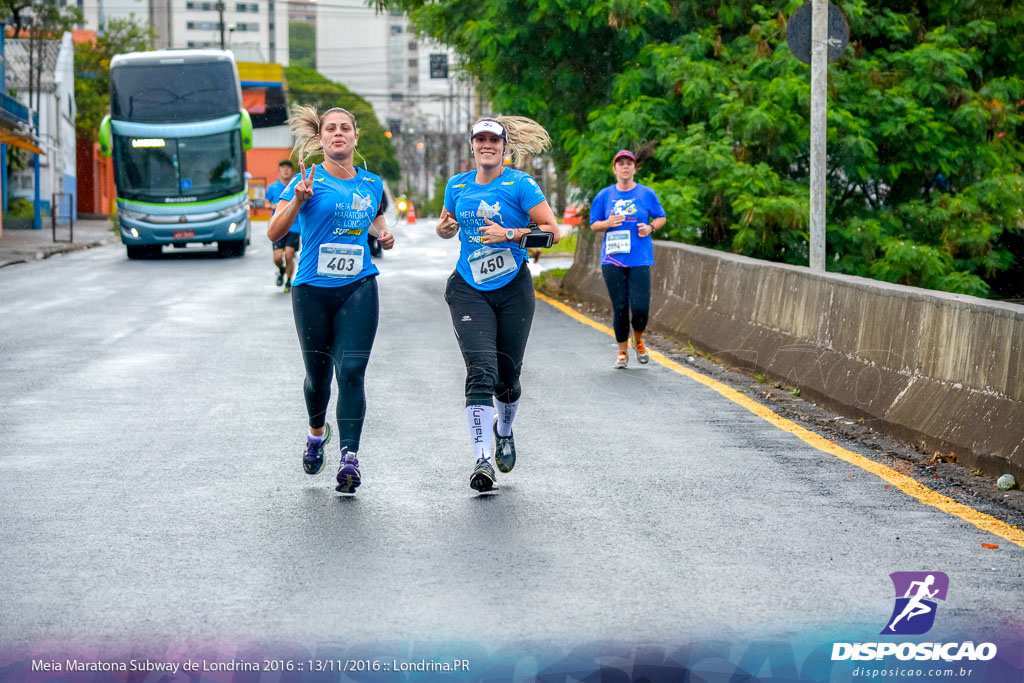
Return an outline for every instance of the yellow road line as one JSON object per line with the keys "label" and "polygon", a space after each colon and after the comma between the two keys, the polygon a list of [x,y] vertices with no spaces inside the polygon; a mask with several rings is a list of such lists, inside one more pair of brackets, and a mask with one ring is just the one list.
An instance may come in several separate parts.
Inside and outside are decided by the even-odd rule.
{"label": "yellow road line", "polygon": [[[834,456],[877,476],[889,484],[924,503],[966,521],[980,529],[998,536],[1024,548],[1024,530],[1016,529],[993,517],[936,492],[913,479],[864,456],[845,449],[815,433],[779,415],[735,389],[680,364],[656,351],[648,350],[651,359],[662,366],[708,387],[780,429],[793,434],[814,448]],[[614,338],[614,333],[610,328],[587,317],[558,301],[537,292],[537,298],[549,304],[579,322]]]}

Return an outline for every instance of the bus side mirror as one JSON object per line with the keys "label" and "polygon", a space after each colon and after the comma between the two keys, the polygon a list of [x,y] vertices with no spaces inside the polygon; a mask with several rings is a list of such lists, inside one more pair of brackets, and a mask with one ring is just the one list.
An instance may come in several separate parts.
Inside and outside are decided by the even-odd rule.
{"label": "bus side mirror", "polygon": [[243,149],[247,151],[253,149],[253,128],[251,118],[249,112],[243,108],[240,113],[241,119],[241,136]]}
{"label": "bus side mirror", "polygon": [[102,120],[99,129],[98,139],[100,147],[100,155],[104,157],[110,157],[112,153],[111,142],[111,129],[110,116],[108,113]]}

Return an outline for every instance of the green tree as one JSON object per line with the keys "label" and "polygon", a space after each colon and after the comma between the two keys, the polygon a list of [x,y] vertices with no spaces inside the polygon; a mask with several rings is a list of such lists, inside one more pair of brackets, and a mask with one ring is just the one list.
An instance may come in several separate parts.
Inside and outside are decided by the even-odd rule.
{"label": "green tree", "polygon": [[[360,133],[358,151],[365,160],[365,168],[391,181],[397,181],[401,174],[394,147],[385,135],[385,131],[368,102],[342,85],[329,80],[313,69],[300,66],[285,67],[289,98],[293,104],[311,105],[321,112],[332,107],[341,107],[351,112],[356,118]],[[316,163],[321,160],[319,156],[306,161]],[[357,165],[362,164],[357,156]]]}
{"label": "green tree", "polygon": [[[828,269],[917,286],[984,296],[990,293],[989,281],[1015,262],[1008,245],[1024,225],[1018,205],[1024,179],[1021,175],[1024,85],[1021,68],[1012,56],[1024,49],[1022,11],[997,2],[876,3],[856,0],[842,3],[855,42],[829,71]],[[798,3],[759,4],[734,2],[721,5],[715,18],[670,42],[649,45],[614,80],[612,103],[593,112],[584,135],[571,142],[576,177],[581,186],[596,188],[611,181],[607,150],[624,147],[648,150],[641,177],[658,191],[670,216],[669,237],[767,259],[807,265],[809,68],[793,59],[785,43],[785,19]]]}
{"label": "green tree", "polygon": [[75,47],[75,93],[77,108],[76,128],[79,137],[95,140],[99,124],[109,110],[109,67],[111,59],[118,54],[136,51],[152,50],[157,36],[156,29],[131,15],[127,18],[112,18],[107,21],[103,35],[92,41],[78,43]]}
{"label": "green tree", "polygon": [[316,43],[315,24],[307,22],[289,22],[289,61],[292,66],[299,66],[316,69]]}
{"label": "green tree", "polygon": [[[585,130],[589,111],[609,101],[613,76],[640,51],[645,43],[670,39],[678,29],[680,17],[691,14],[690,4],[675,0],[453,0],[438,3],[421,0],[378,0],[377,7],[405,11],[418,30],[455,49],[464,59],[461,67],[477,79],[479,90],[493,105],[498,113],[530,116],[546,127],[556,144],[551,153],[561,185],[568,173],[570,157],[564,145]],[[565,192],[560,187],[559,198],[564,202]]]}
{"label": "green tree", "polygon": [[[552,154],[560,171],[570,164],[573,182],[592,192],[612,181],[608,154],[625,146],[641,153],[639,180],[655,187],[670,214],[668,237],[758,257],[805,265],[808,259],[809,68],[792,57],[785,42],[786,20],[801,1],[697,0],[685,3],[673,0],[521,0],[448,0],[378,0],[378,6],[406,11],[420,31],[456,49],[498,111],[534,116],[562,143]],[[1024,6],[999,0],[849,0],[839,3],[850,23],[852,43],[829,75],[828,269],[901,283],[980,295],[990,294],[990,283],[1022,259],[1024,217],[1018,209],[1022,178],[1024,116]]]}

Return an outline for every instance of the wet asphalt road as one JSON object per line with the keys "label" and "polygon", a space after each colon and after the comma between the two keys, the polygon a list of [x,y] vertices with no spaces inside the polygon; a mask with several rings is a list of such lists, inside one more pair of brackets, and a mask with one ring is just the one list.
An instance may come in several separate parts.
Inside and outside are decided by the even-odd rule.
{"label": "wet asphalt road", "polygon": [[301,361],[288,298],[273,286],[269,247],[260,237],[241,260],[178,255],[158,261],[129,262],[119,244],[0,270],[0,566],[0,649],[8,653],[54,643],[84,647],[183,647],[273,642],[306,646],[403,640],[475,643],[538,641],[564,645],[601,640],[658,642],[840,632],[862,640],[875,639],[893,609],[893,571],[934,570],[950,574],[950,594],[936,623],[936,637],[1021,623],[1023,550],[905,495],[863,471],[802,443],[707,388],[654,364],[615,372],[613,341],[539,301],[523,375],[524,396],[515,429],[520,459],[514,473],[499,476],[500,495],[477,497],[467,483],[473,465],[462,400],[464,368],[441,293],[458,251],[422,223],[397,227],[398,245],[380,261],[381,322],[367,376],[368,409],[360,456],[365,484],[354,499],[333,492],[334,461],[316,478],[304,475],[299,464],[305,431]]}

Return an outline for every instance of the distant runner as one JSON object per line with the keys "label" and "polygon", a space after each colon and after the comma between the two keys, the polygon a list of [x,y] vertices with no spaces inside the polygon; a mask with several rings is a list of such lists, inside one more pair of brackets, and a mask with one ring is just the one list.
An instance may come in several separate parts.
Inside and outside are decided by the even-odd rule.
{"label": "distant runner", "polygon": [[300,173],[283,192],[267,232],[272,241],[285,235],[298,216],[302,216],[302,241],[306,248],[298,266],[292,297],[294,318],[306,371],[304,390],[310,429],[303,460],[304,471],[313,476],[321,471],[324,464],[324,446],[331,438],[330,424],[326,422],[333,376],[337,376],[339,388],[337,415],[341,457],[336,490],[352,494],[361,483],[358,454],[365,411],[364,375],[376,333],[379,312],[376,265],[372,264],[367,246],[367,233],[374,231],[382,247],[389,250],[395,243],[380,211],[383,188],[382,178],[352,164],[359,135],[355,117],[345,109],[332,108],[319,117],[313,107],[298,107],[289,122],[299,159],[305,159],[323,151],[324,161],[307,172],[300,161]]}
{"label": "distant runner", "polygon": [[553,213],[536,181],[526,173],[504,166],[505,156],[518,160],[524,152],[539,154],[550,146],[550,137],[538,123],[522,117],[481,118],[471,129],[471,145],[477,169],[451,177],[446,186],[443,209],[435,230],[445,240],[459,234],[461,247],[455,271],[448,279],[445,296],[467,369],[465,388],[467,419],[476,462],[469,485],[480,493],[497,489],[491,455],[502,472],[510,472],[517,461],[512,429],[521,394],[519,378],[535,307],[533,283],[519,239],[531,231],[527,226],[532,220],[542,230],[553,234],[553,243],[557,243],[560,233]]}
{"label": "distant runner", "polygon": [[666,215],[655,192],[649,187],[635,183],[636,158],[629,150],[620,150],[613,159],[613,171],[617,180],[616,184],[602,189],[593,200],[590,211],[591,229],[595,231],[606,231],[601,253],[602,272],[613,308],[613,328],[619,352],[613,368],[622,369],[627,368],[629,331],[632,326],[637,360],[644,365],[650,360],[642,338],[647,326],[650,303],[650,267],[653,263],[652,231],[665,225]]}
{"label": "distant runner", "polygon": [[[294,255],[300,248],[300,235],[301,217],[292,226],[287,234],[281,239],[273,242],[273,260],[278,269],[276,277],[276,285],[280,287],[284,281],[284,292],[289,293],[295,266],[294,261]],[[272,216],[281,195],[290,182],[295,173],[293,161],[285,159],[278,163],[278,180],[267,187],[265,195],[265,200],[267,207],[272,209]]]}

